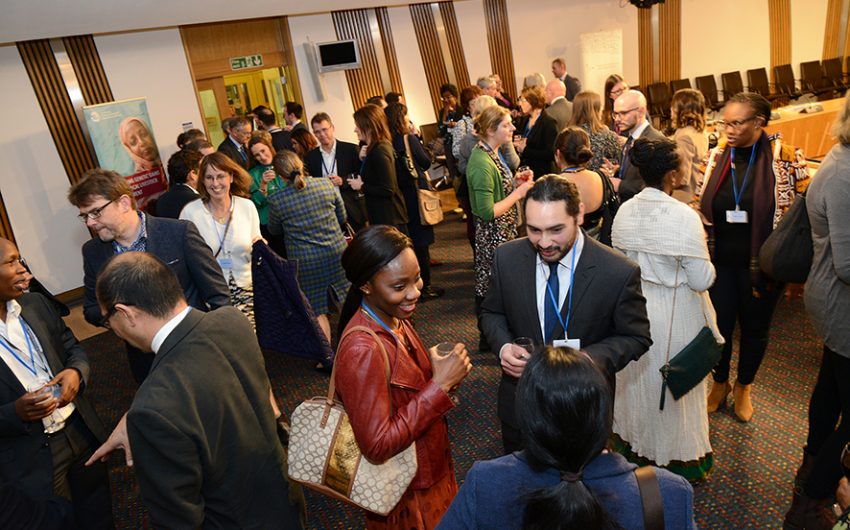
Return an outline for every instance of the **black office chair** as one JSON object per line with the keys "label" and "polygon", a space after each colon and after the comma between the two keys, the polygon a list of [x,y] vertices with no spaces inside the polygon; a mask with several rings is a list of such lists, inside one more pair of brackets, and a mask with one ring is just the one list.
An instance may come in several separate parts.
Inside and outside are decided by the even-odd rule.
{"label": "black office chair", "polygon": [[688,89],[692,88],[691,83],[689,78],[674,80],[670,82],[671,94],[675,94],[679,90],[684,89]]}
{"label": "black office chair", "polygon": [[834,98],[835,88],[830,81],[826,77],[820,61],[808,61],[800,64],[801,82],[801,87],[803,91],[814,94],[818,100]]}
{"label": "black office chair", "polygon": [[742,78],[739,71],[734,71],[721,74],[721,79],[723,88],[724,100],[728,100],[735,95],[744,91]]}
{"label": "black office chair", "polygon": [[773,104],[779,104],[783,102],[787,103],[789,100],[788,96],[777,93],[772,93],[771,88],[772,85],[769,81],[766,69],[763,67],[761,68],[747,70],[748,90],[761,95],[767,99]]}
{"label": "black office chair", "polygon": [[799,98],[802,94],[796,87],[796,83],[791,65],[789,64],[774,66],[774,76],[776,89],[779,93],[788,97],[789,98]]}
{"label": "black office chair", "polygon": [[710,108],[711,110],[716,111],[723,107],[723,103],[718,101],[718,92],[714,75],[708,75],[704,76],[695,77],[696,89],[702,93],[705,99],[706,107]]}
{"label": "black office chair", "polygon": [[647,90],[647,96],[649,112],[652,117],[658,118],[659,122],[659,127],[663,128],[665,123],[669,124],[671,117],[670,102],[671,96],[667,84],[663,82],[659,82],[648,85]]}
{"label": "black office chair", "polygon": [[842,59],[837,57],[835,58],[827,59],[823,61],[823,69],[825,77],[832,83],[835,89],[843,93],[845,91],[850,87],[844,80],[844,75],[842,71]]}

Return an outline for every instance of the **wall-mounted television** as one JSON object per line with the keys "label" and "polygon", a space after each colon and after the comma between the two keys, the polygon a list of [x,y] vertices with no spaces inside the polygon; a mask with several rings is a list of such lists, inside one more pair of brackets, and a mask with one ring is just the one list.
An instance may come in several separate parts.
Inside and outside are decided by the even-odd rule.
{"label": "wall-mounted television", "polygon": [[355,40],[344,40],[342,41],[325,42],[316,44],[316,54],[318,65],[319,73],[361,68],[359,50]]}

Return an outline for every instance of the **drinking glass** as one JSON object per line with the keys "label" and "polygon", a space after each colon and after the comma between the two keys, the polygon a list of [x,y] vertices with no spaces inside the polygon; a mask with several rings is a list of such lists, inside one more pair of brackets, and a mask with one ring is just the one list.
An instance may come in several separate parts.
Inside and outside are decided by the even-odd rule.
{"label": "drinking glass", "polygon": [[[456,343],[447,341],[438,343],[435,347],[437,355],[442,358],[447,357],[453,353],[454,349]],[[457,406],[460,402],[459,398],[454,394],[456,387],[450,391],[450,397],[453,403]]]}
{"label": "drinking glass", "polygon": [[523,357],[525,359],[529,359],[534,352],[535,347],[534,340],[528,337],[517,337],[513,342],[514,345],[518,346],[523,349],[527,352]]}
{"label": "drinking glass", "polygon": [[[40,396],[43,396],[42,401],[52,398],[59,399],[61,395],[61,385],[47,385],[48,379],[42,378],[36,382],[27,386],[27,391],[35,393]],[[53,417],[56,411],[54,410],[52,414],[42,419],[45,429],[48,430],[55,425],[56,421]]]}

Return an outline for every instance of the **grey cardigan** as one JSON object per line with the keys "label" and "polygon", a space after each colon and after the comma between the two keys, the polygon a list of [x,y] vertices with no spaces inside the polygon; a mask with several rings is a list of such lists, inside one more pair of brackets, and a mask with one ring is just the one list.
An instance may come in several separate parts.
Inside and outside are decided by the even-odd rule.
{"label": "grey cardigan", "polygon": [[811,223],[814,249],[813,264],[805,287],[805,303],[816,329],[828,348],[842,356],[850,358],[850,326],[847,322],[847,316],[850,312],[850,145],[837,144],[831,149],[809,187],[806,199],[809,219]]}
{"label": "grey cardigan", "polygon": [[[461,138],[459,146],[459,153],[456,159],[458,169],[461,173],[465,173],[466,169],[472,150],[479,141],[479,137],[473,134],[468,134]],[[498,150],[513,173],[519,165],[520,159],[512,143],[511,142],[502,145]]]}

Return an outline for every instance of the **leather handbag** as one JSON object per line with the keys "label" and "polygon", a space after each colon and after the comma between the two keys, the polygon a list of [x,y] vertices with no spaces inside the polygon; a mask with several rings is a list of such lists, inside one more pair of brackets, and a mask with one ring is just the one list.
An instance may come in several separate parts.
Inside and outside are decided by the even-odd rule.
{"label": "leather handbag", "polygon": [[660,410],[664,409],[667,388],[677,401],[705,379],[720,359],[722,351],[721,347],[717,342],[712,331],[708,326],[704,326],[695,337],[680,351],[670,360],[670,352],[677,291],[678,291],[678,277],[682,259],[676,258],[676,267],[675,284],[672,306],[665,364],[661,368],[662,382],[660,404]]}
{"label": "leather handbag", "polygon": [[[421,224],[425,226],[432,226],[440,223],[443,219],[443,214],[441,200],[439,196],[439,192],[435,190],[429,185],[426,186],[418,185],[419,180],[417,176],[417,192],[420,220]],[[409,164],[413,164],[413,158],[411,152],[408,136],[405,134],[404,139],[406,157]],[[415,169],[411,167],[411,171],[416,174]],[[427,181],[426,179],[421,179]]]}
{"label": "leather handbag", "polygon": [[[289,478],[322,493],[380,515],[387,515],[398,503],[412,481],[417,471],[417,462],[415,442],[383,463],[372,463],[363,457],[355,439],[346,411],[341,403],[334,400],[336,362],[331,375],[327,397],[316,397],[302,402],[292,414],[288,456]],[[390,384],[390,368],[388,356],[382,342],[372,330],[363,326],[356,326],[347,330],[340,340],[340,345],[345,337],[355,331],[365,331],[374,338],[385,361],[386,385]]]}
{"label": "leather handbag", "polygon": [[807,212],[805,194],[800,194],[762,245],[759,252],[759,260],[761,268],[766,274],[778,281],[790,283],[805,283],[813,261],[813,246],[810,221]]}

